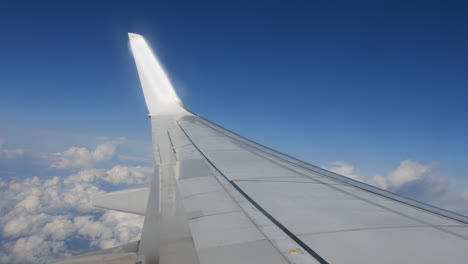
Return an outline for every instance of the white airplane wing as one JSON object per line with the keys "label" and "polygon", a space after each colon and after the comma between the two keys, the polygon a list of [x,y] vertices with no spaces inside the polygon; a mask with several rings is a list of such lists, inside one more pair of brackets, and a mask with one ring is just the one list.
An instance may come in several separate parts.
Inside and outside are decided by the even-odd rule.
{"label": "white airplane wing", "polygon": [[[130,255],[141,263],[385,263],[468,263],[468,218],[457,214],[414,201],[342,176],[298,160],[251,141],[195,115],[184,107],[161,66],[142,36],[135,34],[129,34],[131,46],[151,120],[154,151],[157,165],[150,187],[121,191],[94,198],[95,204],[106,208],[145,215],[145,219],[141,239],[124,250],[120,247],[113,251],[125,260]],[[102,254],[84,257],[88,258],[104,258]],[[113,256],[108,250],[104,256]]]}

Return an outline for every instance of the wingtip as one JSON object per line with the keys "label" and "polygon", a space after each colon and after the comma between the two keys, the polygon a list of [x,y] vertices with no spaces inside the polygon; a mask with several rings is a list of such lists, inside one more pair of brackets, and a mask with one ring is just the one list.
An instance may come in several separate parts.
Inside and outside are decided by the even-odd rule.
{"label": "wingtip", "polygon": [[129,39],[131,40],[140,39],[144,37],[140,35],[135,33],[128,32]]}
{"label": "wingtip", "polygon": [[143,90],[143,92],[150,116],[164,114],[188,114],[187,110],[181,105],[183,105],[163,68],[157,59],[156,55],[151,50],[149,46],[141,35],[133,33],[128,33],[130,42],[130,48],[134,57]]}

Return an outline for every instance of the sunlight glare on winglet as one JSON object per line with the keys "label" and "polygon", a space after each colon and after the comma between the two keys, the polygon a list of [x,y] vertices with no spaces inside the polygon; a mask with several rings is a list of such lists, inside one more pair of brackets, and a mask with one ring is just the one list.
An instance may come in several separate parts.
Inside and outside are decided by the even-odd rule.
{"label": "sunlight glare on winglet", "polygon": [[167,75],[156,57],[153,53],[143,37],[140,35],[132,33],[128,33],[129,36],[131,49],[134,57],[138,72],[146,103],[150,116],[159,115],[187,114],[186,110],[181,106],[182,102],[177,95]]}

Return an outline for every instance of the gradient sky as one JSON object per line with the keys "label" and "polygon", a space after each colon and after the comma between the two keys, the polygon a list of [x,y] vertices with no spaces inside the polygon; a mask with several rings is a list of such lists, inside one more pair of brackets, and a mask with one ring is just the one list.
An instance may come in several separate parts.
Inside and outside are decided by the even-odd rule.
{"label": "gradient sky", "polygon": [[136,32],[144,35],[158,54],[185,104],[199,114],[230,129],[285,152],[319,164],[331,160],[344,160],[355,163],[365,174],[387,169],[401,160],[409,158],[424,162],[441,161],[440,168],[461,178],[468,172],[468,90],[468,24],[468,5],[419,2],[410,4],[334,3],[327,1],[311,4],[307,1],[290,4],[266,1],[257,3],[181,3],[170,1],[158,3],[89,4],[50,3],[45,2],[25,4],[3,3],[1,18],[3,40],[0,44],[1,125],[64,131],[87,135],[124,136],[134,139],[150,139],[145,107],[134,65],[128,47],[126,32]]}
{"label": "gradient sky", "polygon": [[[185,105],[205,118],[255,141],[306,161],[372,184],[379,177],[385,177],[388,186],[377,186],[468,215],[468,2],[462,1],[149,1],[79,1],[75,3],[68,1],[3,1],[0,5],[0,191],[0,221],[3,261],[43,262],[70,254],[76,254],[92,246],[96,249],[128,242],[139,236],[141,220],[90,208],[89,195],[145,181],[152,170],[151,130],[146,107],[134,63],[129,48],[127,32],[142,33],[157,54]],[[69,226],[65,235],[44,232],[50,221]],[[110,233],[97,236],[91,228],[83,236],[82,222]],[[68,194],[80,198],[80,203],[59,196]],[[118,224],[132,236],[115,233]],[[51,198],[47,190],[54,187],[59,195]],[[397,184],[391,180],[396,175],[405,182]],[[24,257],[28,247],[38,250]],[[33,217],[47,215],[42,222]],[[38,222],[18,225],[29,219]],[[59,241],[64,244],[49,252]]]}
{"label": "gradient sky", "polygon": [[245,2],[163,1],[103,3],[82,1],[78,3],[41,1],[26,4],[18,1],[4,1],[0,9],[0,27],[2,34],[0,45],[0,125],[26,129],[42,129],[86,135],[116,137],[125,136],[131,139],[150,140],[149,122],[145,118],[146,110],[137,75],[128,47],[127,32],[136,32],[145,36],[164,64],[181,98],[189,108],[210,120],[259,142],[318,165],[334,160],[352,162],[364,175],[391,170],[400,160],[411,159],[426,163],[435,161],[440,162],[439,169],[468,185],[468,118],[468,4],[463,1],[444,2],[436,1],[371,1],[367,2],[301,1],[295,2],[269,1]]}

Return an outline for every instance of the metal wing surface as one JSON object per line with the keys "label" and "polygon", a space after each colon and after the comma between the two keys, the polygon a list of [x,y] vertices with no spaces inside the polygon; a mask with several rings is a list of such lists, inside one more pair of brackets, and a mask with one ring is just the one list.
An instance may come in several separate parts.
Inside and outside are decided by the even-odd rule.
{"label": "metal wing surface", "polygon": [[[308,164],[260,145],[214,124],[190,112],[182,105],[163,70],[141,35],[130,34],[131,45],[151,119],[154,150],[157,166],[150,186],[143,191],[145,196],[132,194],[133,200],[139,201],[148,199],[148,203],[136,208],[146,208],[142,236],[136,254],[142,263],[368,263],[466,263],[468,259],[468,221],[466,217],[408,199]],[[106,195],[105,207],[116,210],[141,212],[143,209],[132,209],[128,203],[120,208],[121,198],[112,204],[112,195]]]}

